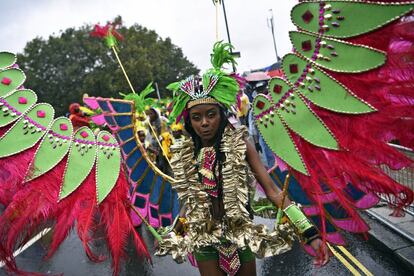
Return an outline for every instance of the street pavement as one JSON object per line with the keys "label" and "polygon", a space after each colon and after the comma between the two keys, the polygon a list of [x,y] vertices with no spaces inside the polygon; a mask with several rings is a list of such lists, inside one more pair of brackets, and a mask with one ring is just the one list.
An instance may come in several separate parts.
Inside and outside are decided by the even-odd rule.
{"label": "street pavement", "polygon": [[[370,238],[373,243],[385,249],[397,259],[409,271],[414,275],[414,216],[408,212],[402,217],[389,216],[394,211],[386,205],[378,205],[378,206],[367,211],[368,215],[364,217],[370,226],[371,230],[369,232]],[[395,229],[400,232],[400,234],[396,233]],[[390,225],[394,229],[389,228]]]}
{"label": "street pavement", "polygon": [[[52,275],[60,274],[76,276],[80,275],[97,276],[112,275],[110,259],[98,264],[90,262],[86,256],[75,232],[72,232],[56,253],[49,261],[41,261],[45,253],[44,247],[49,243],[49,234],[17,256],[19,267],[25,270],[39,272]],[[352,275],[339,260],[333,257],[325,267],[317,268],[312,263],[312,258],[305,253],[297,243],[292,250],[279,256],[270,257],[263,260],[257,260],[257,275],[329,275]],[[384,245],[371,237],[366,240],[361,237],[346,234],[346,238],[348,242],[347,249],[374,275],[413,275],[412,271]],[[155,275],[159,276],[182,275],[199,275],[197,269],[193,267],[187,262],[183,264],[177,264],[169,257],[152,257],[153,265],[139,258],[131,248],[128,253],[128,261],[122,265],[120,275]],[[151,252],[154,252],[153,239],[145,229],[139,229]],[[370,224],[375,225],[376,231],[386,231],[381,224],[367,217]],[[256,218],[256,223],[264,223],[271,227],[272,222],[266,219]],[[100,244],[96,244],[97,252],[105,253],[105,249]],[[0,269],[0,275],[6,275],[5,271]],[[395,238],[395,232],[390,234]]]}

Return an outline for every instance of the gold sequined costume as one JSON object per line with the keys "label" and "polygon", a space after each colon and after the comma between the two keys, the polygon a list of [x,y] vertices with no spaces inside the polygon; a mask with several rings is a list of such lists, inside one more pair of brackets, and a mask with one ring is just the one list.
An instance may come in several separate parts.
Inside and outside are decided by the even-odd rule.
{"label": "gold sequined costume", "polygon": [[180,202],[184,203],[186,207],[186,217],[188,225],[188,232],[184,237],[173,234],[160,243],[157,255],[171,254],[176,262],[182,262],[187,254],[206,246],[217,245],[224,239],[236,245],[240,248],[250,247],[251,251],[259,258],[275,255],[288,251],[294,238],[294,230],[290,226],[282,225],[270,232],[263,224],[254,225],[247,209],[249,189],[248,184],[248,165],[246,159],[246,145],[245,138],[247,134],[246,128],[233,129],[228,126],[223,135],[221,149],[225,156],[222,169],[223,185],[223,202],[225,213],[222,221],[215,220],[210,212],[212,204],[208,194],[204,189],[198,178],[194,155],[194,146],[191,139],[187,139],[174,147],[172,165],[176,182],[172,185],[178,194]]}

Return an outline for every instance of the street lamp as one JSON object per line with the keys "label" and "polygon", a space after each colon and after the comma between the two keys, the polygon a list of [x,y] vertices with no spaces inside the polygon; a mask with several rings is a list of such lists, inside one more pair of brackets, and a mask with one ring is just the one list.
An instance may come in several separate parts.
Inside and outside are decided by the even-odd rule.
{"label": "street lamp", "polygon": [[[221,3],[222,4],[224,17],[226,29],[228,41],[231,45],[231,41],[229,29],[227,20],[227,16],[225,7],[224,0],[212,0],[214,1],[216,5]],[[236,57],[240,57],[240,52],[234,52],[232,51],[234,50],[230,49],[231,54]],[[233,66],[233,72],[237,71],[236,70],[234,63]]]}
{"label": "street lamp", "polygon": [[274,20],[273,13],[272,9],[269,9],[270,16],[267,20],[268,26],[271,30],[275,53],[276,54],[277,62],[278,62],[282,59],[278,56],[276,42],[274,32]]}

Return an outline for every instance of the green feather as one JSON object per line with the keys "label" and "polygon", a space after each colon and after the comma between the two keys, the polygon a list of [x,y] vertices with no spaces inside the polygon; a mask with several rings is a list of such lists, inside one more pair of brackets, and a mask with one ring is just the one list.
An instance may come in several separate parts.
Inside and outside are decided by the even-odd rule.
{"label": "green feather", "polygon": [[236,62],[234,57],[231,52],[231,49],[235,48],[229,43],[224,43],[221,41],[219,41],[214,44],[213,48],[213,52],[211,56],[211,65],[212,63],[214,69],[219,70],[223,67],[224,64],[228,64],[237,65],[237,62]]}
{"label": "green feather", "polygon": [[153,83],[154,82],[150,82],[139,94],[144,98],[154,91],[156,90],[152,87]]}
{"label": "green feather", "polygon": [[173,99],[173,109],[170,115],[170,119],[171,118],[174,120],[181,114],[186,107],[187,104],[190,99],[190,96],[185,93],[182,93]]}
{"label": "green feather", "polygon": [[236,97],[239,90],[239,86],[237,82],[234,78],[223,73],[220,73],[220,75],[219,79],[217,83],[212,90],[209,95],[211,96],[221,103],[225,104],[228,107],[236,103]]}
{"label": "green feather", "polygon": [[173,93],[173,97],[172,102],[173,108],[169,116],[169,121],[174,122],[178,116],[182,113],[186,106],[188,101],[190,100],[190,96],[180,90],[181,82],[182,81],[180,81],[169,84],[166,88],[172,91]]}
{"label": "green feather", "polygon": [[145,112],[145,107],[153,104],[155,99],[151,98],[146,98],[149,94],[156,90],[152,87],[152,82],[150,82],[139,94],[129,93],[130,94],[118,93],[125,98],[123,99],[126,100],[133,101],[135,105],[135,108],[137,112],[141,113]]}
{"label": "green feather", "polygon": [[173,97],[174,97],[176,93],[179,89],[181,84],[181,81],[177,81],[179,82],[176,82],[169,84],[166,88],[171,91],[173,91]]}

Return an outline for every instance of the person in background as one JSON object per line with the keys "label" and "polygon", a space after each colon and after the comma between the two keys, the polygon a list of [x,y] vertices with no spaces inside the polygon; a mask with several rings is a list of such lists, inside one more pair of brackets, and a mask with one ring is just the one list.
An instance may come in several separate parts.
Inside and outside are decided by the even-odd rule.
{"label": "person in background", "polygon": [[83,113],[80,108],[80,107],[79,103],[72,103],[69,107],[69,113],[70,111],[69,118],[73,124],[74,130],[75,130],[83,126],[89,126],[90,119],[86,116]]}
{"label": "person in background", "polygon": [[181,141],[185,138],[184,131],[183,133],[184,128],[183,124],[179,122],[180,123],[173,123],[170,128],[171,128],[172,133],[174,140],[173,142],[176,143]]}
{"label": "person in background", "polygon": [[136,123],[136,134],[140,143],[145,151],[150,160],[151,161],[155,163],[156,162],[156,158],[159,152],[159,151],[153,148],[150,144],[147,138],[148,134],[148,130],[143,121],[137,120]]}
{"label": "person in background", "polygon": [[138,127],[140,128],[137,128],[137,132],[138,138],[141,143],[144,147],[145,149],[145,143],[146,133],[146,129],[142,127]]}
{"label": "person in background", "polygon": [[240,121],[240,122],[242,125],[246,125],[247,123],[247,118],[250,107],[250,101],[248,96],[241,90],[240,90],[237,97],[237,116]]}
{"label": "person in background", "polygon": [[[169,164],[167,160],[168,156],[164,156],[163,148],[160,147],[158,140],[161,144],[162,137],[163,133],[168,133],[169,129],[167,123],[168,120],[160,114],[160,113],[156,108],[152,107],[148,107],[145,111],[146,114],[152,127],[155,132],[156,138],[152,131],[150,126],[149,126],[147,138],[149,144],[148,148],[157,153],[156,155],[155,162],[158,168],[162,171],[166,173],[170,172]],[[169,153],[164,153],[167,154]]]}

